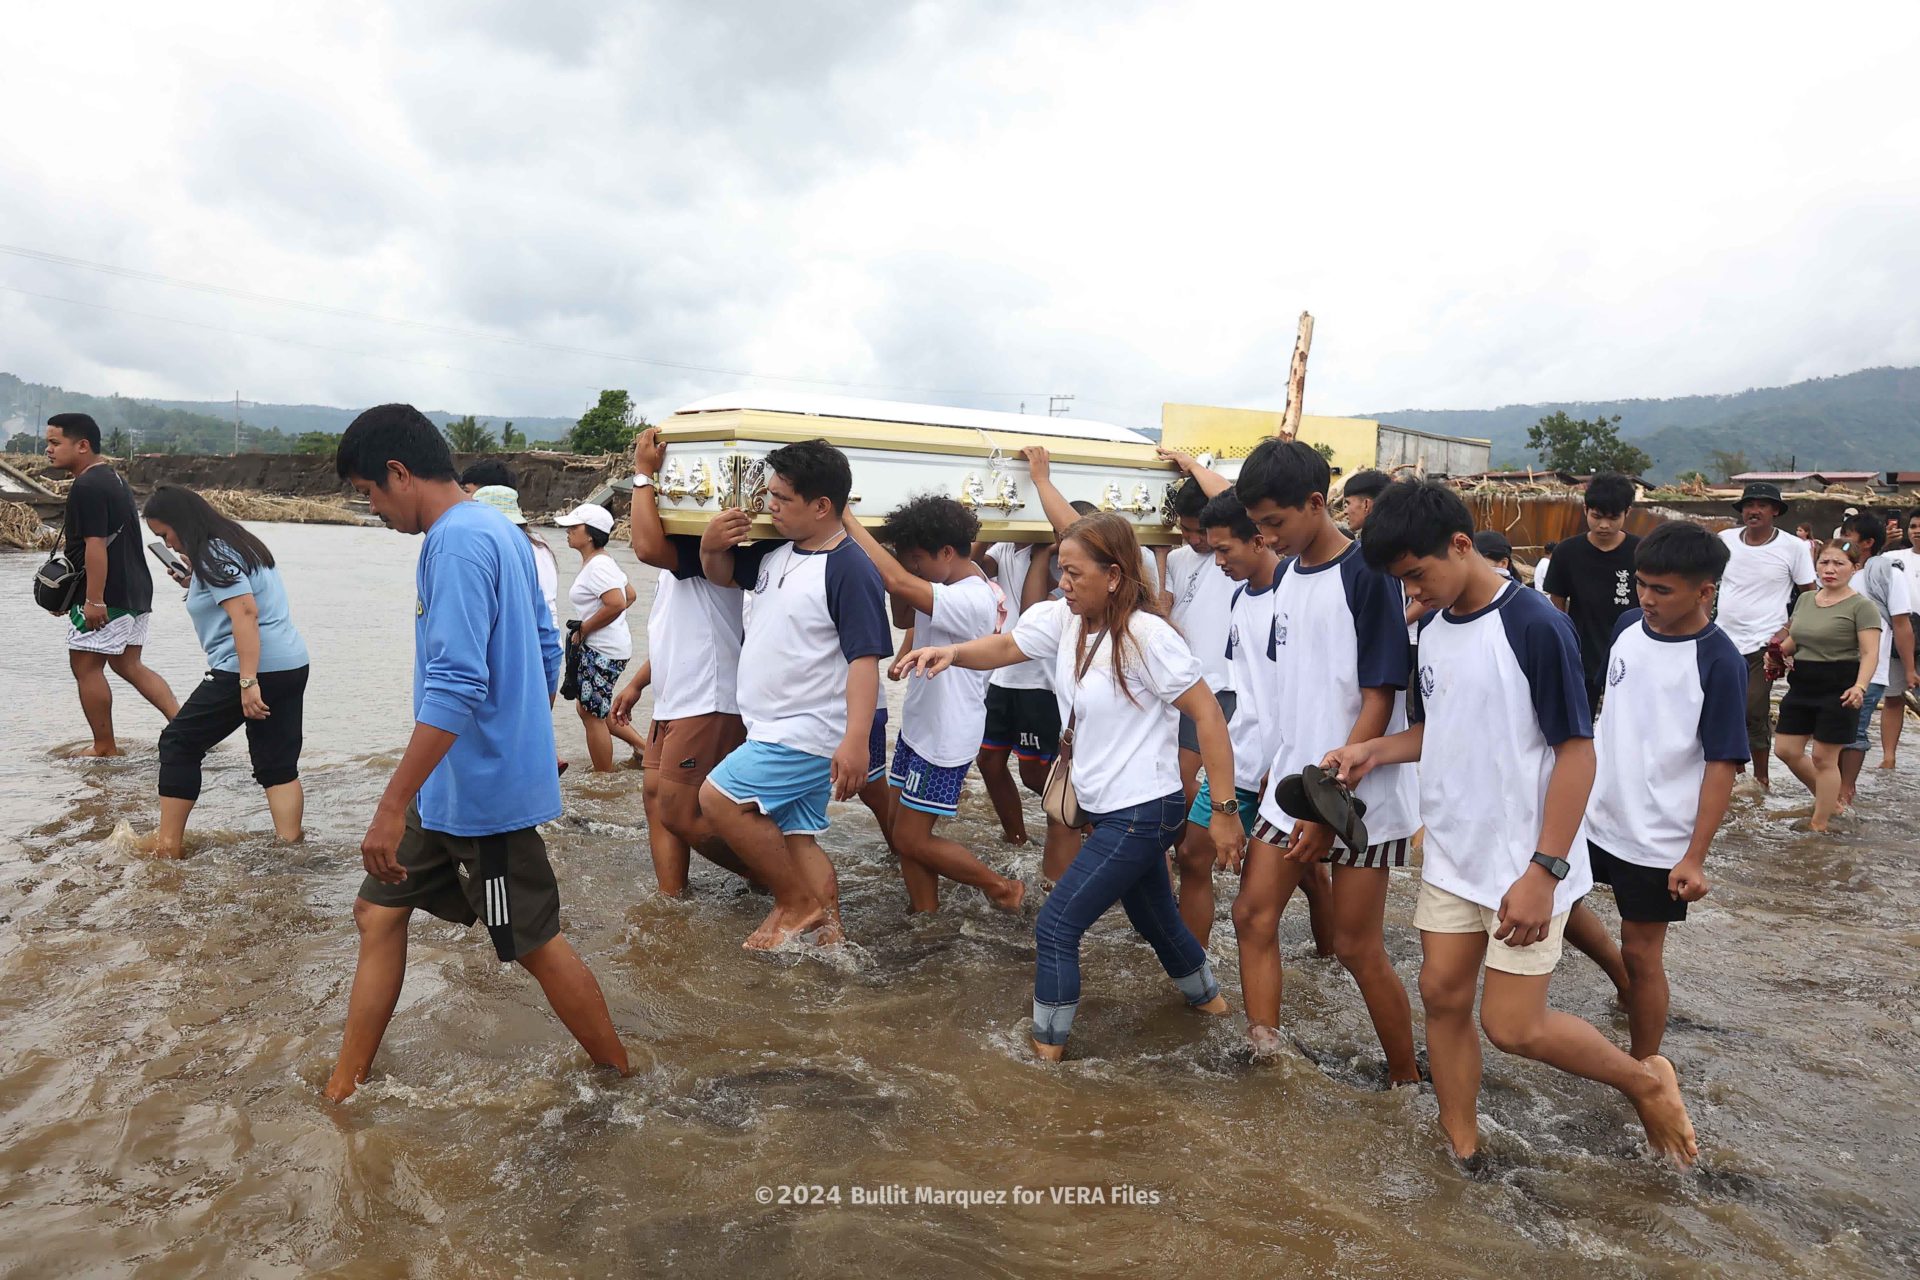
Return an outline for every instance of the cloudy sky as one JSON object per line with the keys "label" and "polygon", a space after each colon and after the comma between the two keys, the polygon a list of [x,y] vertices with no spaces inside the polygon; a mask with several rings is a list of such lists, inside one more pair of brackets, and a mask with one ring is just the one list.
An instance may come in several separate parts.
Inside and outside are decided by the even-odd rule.
{"label": "cloudy sky", "polygon": [[1297,313],[1316,314],[1308,408],[1323,413],[1736,390],[1920,357],[1920,112],[1913,103],[1920,6],[1906,4],[1319,5],[982,0],[978,3],[341,0],[325,5],[11,5],[0,109],[0,370],[89,391],[357,405],[391,399],[493,414],[575,414],[599,387],[624,386],[651,412],[748,384],[1008,408],[1069,392],[1079,415],[1148,425],[1167,399],[1278,408]]}

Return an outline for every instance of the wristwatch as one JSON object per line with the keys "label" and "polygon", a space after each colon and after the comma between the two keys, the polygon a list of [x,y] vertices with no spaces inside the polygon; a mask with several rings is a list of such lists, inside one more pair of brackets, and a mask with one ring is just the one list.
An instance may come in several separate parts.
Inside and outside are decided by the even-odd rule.
{"label": "wristwatch", "polygon": [[1537,851],[1532,854],[1530,861],[1546,870],[1556,881],[1564,881],[1571,870],[1570,864],[1567,859],[1550,856]]}
{"label": "wristwatch", "polygon": [[1239,805],[1237,799],[1224,801],[1211,800],[1210,805],[1212,812],[1219,814],[1239,813]]}
{"label": "wristwatch", "polygon": [[644,487],[649,488],[655,487],[653,479],[650,475],[640,473],[636,473],[633,477],[633,487],[636,489]]}
{"label": "wristwatch", "polygon": [[256,688],[259,682],[257,678],[241,677],[238,682],[239,688],[244,689]]}

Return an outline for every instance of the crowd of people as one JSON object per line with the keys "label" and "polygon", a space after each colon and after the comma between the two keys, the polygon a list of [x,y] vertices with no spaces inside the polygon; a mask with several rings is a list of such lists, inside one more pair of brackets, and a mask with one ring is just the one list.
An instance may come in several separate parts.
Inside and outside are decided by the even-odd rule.
{"label": "crowd of people", "polygon": [[[1789,505],[1772,485],[1748,485],[1724,534],[1684,520],[1628,534],[1633,482],[1601,474],[1585,490],[1587,532],[1548,549],[1527,585],[1501,532],[1480,529],[1453,488],[1361,471],[1336,491],[1326,458],[1297,441],[1262,442],[1232,480],[1176,451],[1178,546],[1144,549],[1127,519],[1063,499],[1041,448],[1023,450],[1053,541],[983,544],[976,515],[950,497],[915,496],[871,528],[849,515],[849,460],[824,440],[788,444],[767,455],[769,539],[742,510],[717,513],[700,537],[666,533],[650,486],[666,455],[657,430],[639,436],[629,526],[633,554],[660,572],[636,668],[632,584],[609,552],[614,515],[588,503],[557,519],[580,562],[561,621],[556,554],[528,525],[507,467],[489,460],[458,475],[443,435],[410,405],[363,412],[340,439],[336,471],[393,530],[424,536],[416,571],[413,731],[366,829],[354,915],[360,946],[341,1051],[325,1095],[343,1100],[365,1080],[402,989],[411,913],[486,927],[498,958],[524,966],[593,1061],[624,1073],[628,1059],[592,971],[560,931],[560,892],[539,829],[563,812],[552,704],[575,700],[593,769],[612,770],[616,739],[640,756],[650,855],[660,893],[685,894],[694,853],[771,896],[748,949],[834,943],[843,937],[834,862],[822,845],[834,801],[863,800],[897,860],[909,911],[935,911],[953,884],[1017,914],[1037,888],[1031,1046],[1040,1059],[1062,1058],[1081,1002],[1081,937],[1117,902],[1193,1010],[1230,1012],[1208,954],[1218,886],[1228,882],[1248,1043],[1261,1056],[1283,1045],[1281,916],[1299,889],[1317,949],[1350,972],[1379,1042],[1391,1088],[1431,1083],[1452,1154],[1476,1158],[1482,1033],[1499,1048],[1614,1087],[1633,1103],[1653,1148],[1685,1164],[1697,1147],[1673,1065],[1659,1052],[1667,1022],[1666,931],[1709,891],[1706,860],[1744,768],[1765,788],[1771,753],[1813,792],[1815,831],[1852,802],[1879,704],[1882,767],[1893,768],[1914,658],[1920,555],[1888,548],[1888,523],[1861,512],[1816,547],[1775,528]],[[207,750],[242,727],[279,837],[301,838],[300,718],[309,660],[270,549],[186,488],[161,485],[139,513],[85,415],[57,414],[47,425],[48,457],[73,473],[66,540],[87,584],[67,641],[95,755],[114,754],[109,668],[163,712],[154,853],[177,857]],[[208,673],[183,706],[140,659],[153,598],[136,526],[143,516],[207,654]],[[944,831],[976,766],[1007,847],[1030,843],[1025,790],[1046,813],[1038,887]],[[1548,986],[1568,940],[1606,971],[1628,1011],[1628,1046],[1548,1002]],[[1425,1056],[1386,944],[1390,884],[1417,868]],[[890,754],[881,673],[907,685]],[[1618,942],[1583,899],[1607,884],[1621,920]],[[653,717],[642,733],[633,714],[650,688]],[[1789,682],[1774,725],[1770,685]]]}

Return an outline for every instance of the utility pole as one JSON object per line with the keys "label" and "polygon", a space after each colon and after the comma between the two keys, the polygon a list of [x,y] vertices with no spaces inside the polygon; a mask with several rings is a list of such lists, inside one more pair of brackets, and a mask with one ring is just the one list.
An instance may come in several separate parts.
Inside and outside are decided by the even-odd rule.
{"label": "utility pole", "polygon": [[236,390],[234,400],[234,447],[233,452],[236,457],[241,451],[240,392]]}
{"label": "utility pole", "polygon": [[1068,394],[1049,394],[1048,417],[1054,417],[1065,416],[1070,410],[1070,402],[1074,400],[1075,396]]}

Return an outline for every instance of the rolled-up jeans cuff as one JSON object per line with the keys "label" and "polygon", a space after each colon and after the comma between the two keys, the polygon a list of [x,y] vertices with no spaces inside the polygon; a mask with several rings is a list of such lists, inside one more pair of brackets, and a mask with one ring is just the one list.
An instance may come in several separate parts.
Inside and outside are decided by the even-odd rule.
{"label": "rolled-up jeans cuff", "polygon": [[1198,1006],[1209,1002],[1220,994],[1220,986],[1212,974],[1208,964],[1204,962],[1200,967],[1188,975],[1174,979],[1190,1006]]}
{"label": "rolled-up jeans cuff", "polygon": [[1077,1002],[1055,1005],[1035,999],[1033,1006],[1033,1039],[1039,1043],[1051,1045],[1063,1045],[1067,1041],[1077,1009]]}

